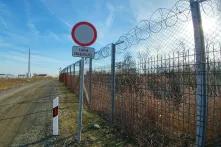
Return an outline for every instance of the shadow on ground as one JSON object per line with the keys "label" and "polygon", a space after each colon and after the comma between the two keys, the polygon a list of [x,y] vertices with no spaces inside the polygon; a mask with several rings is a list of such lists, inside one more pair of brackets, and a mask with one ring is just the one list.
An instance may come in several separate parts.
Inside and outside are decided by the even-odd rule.
{"label": "shadow on ground", "polygon": [[39,140],[29,143],[18,146],[21,147],[27,147],[36,145],[43,146],[78,146],[77,142],[75,140],[73,134],[72,136],[68,136],[63,138],[58,137],[60,136],[55,136],[49,135],[51,136],[47,136]]}

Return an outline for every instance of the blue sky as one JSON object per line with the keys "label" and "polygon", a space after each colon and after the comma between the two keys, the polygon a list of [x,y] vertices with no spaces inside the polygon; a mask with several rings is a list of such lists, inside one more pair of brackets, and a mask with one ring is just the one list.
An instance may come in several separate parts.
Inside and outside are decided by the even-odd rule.
{"label": "blue sky", "polygon": [[107,44],[117,40],[119,36],[127,32],[141,20],[149,17],[154,10],[160,7],[170,7],[176,2],[172,0],[97,0],[20,0],[0,0],[0,73],[20,74],[27,72],[27,60],[28,48],[31,48],[32,55],[31,66],[31,73],[45,73],[57,76],[59,67],[64,67],[76,60],[71,55],[71,48],[74,44],[71,38],[70,33],[72,26],[79,21],[88,21],[92,23],[96,26],[98,33],[98,38],[93,47],[98,50],[99,49]]}

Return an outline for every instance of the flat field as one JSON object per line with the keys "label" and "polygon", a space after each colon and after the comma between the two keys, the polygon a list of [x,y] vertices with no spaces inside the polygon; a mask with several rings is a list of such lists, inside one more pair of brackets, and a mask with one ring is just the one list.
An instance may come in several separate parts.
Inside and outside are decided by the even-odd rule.
{"label": "flat field", "polygon": [[25,78],[7,78],[9,79],[5,78],[0,78],[0,92],[7,90],[12,88],[19,87],[26,84],[35,82],[36,81],[44,79],[42,78],[33,78],[29,79]]}

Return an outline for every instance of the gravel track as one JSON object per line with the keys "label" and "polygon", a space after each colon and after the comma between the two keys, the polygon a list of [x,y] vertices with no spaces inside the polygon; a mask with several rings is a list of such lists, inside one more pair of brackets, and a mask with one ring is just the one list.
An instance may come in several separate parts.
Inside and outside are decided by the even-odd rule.
{"label": "gravel track", "polygon": [[52,108],[52,100],[55,96],[57,91],[56,85],[57,87],[58,82],[54,80],[43,80],[45,81],[40,81],[30,84],[23,86],[8,92],[0,95],[0,133],[1,131],[0,140],[0,146],[45,146],[49,143],[55,139],[51,134],[51,124],[52,116],[51,112]]}

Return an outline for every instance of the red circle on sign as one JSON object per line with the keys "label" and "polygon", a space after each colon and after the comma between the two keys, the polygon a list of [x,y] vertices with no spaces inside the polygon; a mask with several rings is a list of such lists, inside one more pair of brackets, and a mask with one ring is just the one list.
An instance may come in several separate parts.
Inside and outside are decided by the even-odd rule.
{"label": "red circle on sign", "polygon": [[[71,34],[73,39],[75,43],[81,46],[89,46],[91,45],[96,41],[97,37],[97,33],[96,29],[91,23],[87,22],[81,22],[77,23],[77,24],[73,26]],[[93,36],[90,41],[85,43],[86,42],[82,42],[79,40],[78,39],[76,35],[76,32],[80,26],[86,26],[92,30],[93,34]]]}

